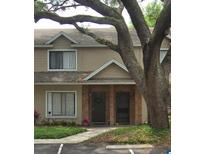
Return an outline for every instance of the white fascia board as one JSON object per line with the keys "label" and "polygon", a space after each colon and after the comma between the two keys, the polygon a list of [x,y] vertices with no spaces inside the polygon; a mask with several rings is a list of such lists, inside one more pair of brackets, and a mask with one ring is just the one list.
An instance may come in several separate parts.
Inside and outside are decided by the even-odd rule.
{"label": "white fascia board", "polygon": [[38,85],[44,86],[42,85],[133,85],[137,84],[133,81],[128,81],[114,82],[110,81],[112,82],[105,82],[107,83],[103,82],[98,82],[100,83],[92,82],[77,83],[48,83],[50,82],[44,83],[35,83],[33,84],[37,86]]}
{"label": "white fascia board", "polygon": [[161,48],[159,49],[164,51],[170,49],[168,48]]}
{"label": "white fascia board", "polygon": [[[100,45],[96,44],[98,45],[82,45],[74,44],[70,46],[72,47],[81,48],[87,47],[88,48],[97,47],[106,48],[110,48],[108,46],[99,44]],[[134,45],[134,47],[141,47],[141,45]]]}
{"label": "white fascia board", "polygon": [[65,37],[72,42],[76,44],[79,43],[73,39],[66,34],[67,33],[60,31],[62,32],[60,32],[49,40],[45,43],[47,45],[51,43],[61,36],[64,36]]}
{"label": "white fascia board", "polygon": [[108,62],[104,64],[100,67],[85,78],[84,77],[83,81],[86,81],[94,76],[100,72],[113,63],[115,64],[127,72],[128,72],[127,68],[122,64],[117,61],[113,59],[110,61],[108,61]]}
{"label": "white fascia board", "polygon": [[41,45],[37,44],[33,46],[36,48],[50,48],[54,46],[52,45],[43,45],[45,44]]}

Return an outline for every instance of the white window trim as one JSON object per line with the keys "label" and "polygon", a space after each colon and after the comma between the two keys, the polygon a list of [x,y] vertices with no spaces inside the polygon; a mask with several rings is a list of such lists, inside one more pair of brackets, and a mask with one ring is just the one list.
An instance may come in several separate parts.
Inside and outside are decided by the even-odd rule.
{"label": "white window trim", "polygon": [[[58,72],[63,71],[77,71],[77,50],[75,49],[51,49],[47,50],[47,70],[50,71],[60,71]],[[49,53],[53,51],[60,51],[58,52],[65,51],[74,51],[76,55],[76,68],[74,69],[50,69],[49,66]]]}
{"label": "white window trim", "polygon": [[[45,110],[46,108],[45,113],[45,118],[77,118],[77,91],[46,91],[45,95],[46,93],[45,98],[45,107],[46,105]],[[49,92],[74,92],[75,94],[75,115],[73,116],[52,116],[48,115],[47,110],[47,96]]]}

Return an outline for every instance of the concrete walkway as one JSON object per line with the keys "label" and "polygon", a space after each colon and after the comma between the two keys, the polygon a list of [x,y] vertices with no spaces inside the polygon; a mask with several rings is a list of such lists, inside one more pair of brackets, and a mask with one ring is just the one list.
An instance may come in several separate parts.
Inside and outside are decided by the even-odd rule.
{"label": "concrete walkway", "polygon": [[94,128],[87,128],[87,131],[85,132],[74,135],[59,139],[35,139],[34,142],[36,144],[59,144],[57,143],[62,144],[60,143],[66,144],[70,144],[79,143],[89,139],[93,137],[108,131],[116,129],[116,127],[96,127]]}

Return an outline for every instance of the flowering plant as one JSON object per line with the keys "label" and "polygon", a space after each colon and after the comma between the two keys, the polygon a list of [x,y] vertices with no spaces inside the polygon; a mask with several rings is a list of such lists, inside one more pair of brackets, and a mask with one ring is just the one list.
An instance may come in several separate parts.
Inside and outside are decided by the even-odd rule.
{"label": "flowering plant", "polygon": [[84,126],[88,126],[90,123],[89,119],[87,117],[83,119],[83,124]]}

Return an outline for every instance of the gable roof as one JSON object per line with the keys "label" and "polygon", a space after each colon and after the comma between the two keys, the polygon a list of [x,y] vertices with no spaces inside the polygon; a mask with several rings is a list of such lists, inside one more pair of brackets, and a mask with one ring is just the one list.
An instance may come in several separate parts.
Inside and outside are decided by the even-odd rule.
{"label": "gable roof", "polygon": [[66,34],[65,32],[61,31],[60,32],[51,38],[46,42],[44,43],[47,45],[51,44],[53,42],[60,37],[63,36],[73,43],[75,44],[79,43],[73,39]]}
{"label": "gable roof", "polygon": [[[87,35],[80,33],[77,29],[73,29],[69,28],[71,29],[34,29],[34,42],[35,46],[46,47],[45,45],[47,45],[59,37],[63,35],[65,37],[69,40],[75,44],[70,45],[72,46],[70,47],[108,47],[95,41],[94,39]],[[118,40],[117,37],[117,33],[115,29],[113,28],[90,28],[89,30],[102,38],[106,39],[116,44],[117,44]],[[136,29],[129,29],[130,34],[133,41],[133,45],[136,46],[141,46],[139,38],[135,30]],[[165,38],[170,39],[171,35],[170,33],[170,35]]]}
{"label": "gable roof", "polygon": [[122,64],[117,61],[113,59],[104,64],[93,72],[83,79],[85,81],[89,80],[91,78],[106,68],[112,64],[115,64],[125,71],[128,72],[127,68]]}
{"label": "gable roof", "polygon": [[[91,37],[81,33],[76,29],[35,29],[34,32],[34,41],[35,45],[45,45],[46,42],[49,42],[53,37],[54,36],[58,35],[61,32],[67,36],[69,36],[69,38],[74,38],[77,43],[78,44],[72,44],[71,47],[107,47],[97,42],[92,38]],[[98,36],[113,42],[113,43],[117,43],[118,42],[116,30],[113,28],[90,28],[89,30],[94,33]],[[134,29],[131,29],[130,32],[133,42],[134,46],[141,46],[140,43],[140,41],[137,34]]]}

